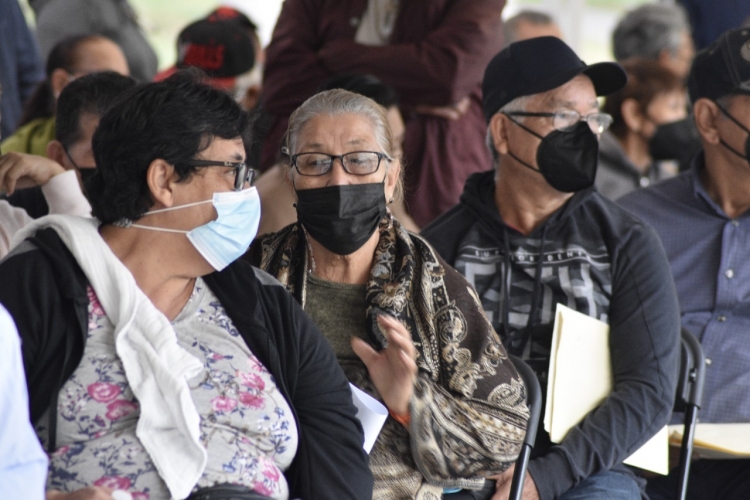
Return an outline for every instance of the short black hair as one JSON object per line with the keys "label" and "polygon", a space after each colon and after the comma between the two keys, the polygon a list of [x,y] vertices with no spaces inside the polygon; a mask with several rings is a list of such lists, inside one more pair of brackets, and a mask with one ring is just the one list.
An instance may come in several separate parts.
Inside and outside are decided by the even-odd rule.
{"label": "short black hair", "polygon": [[318,92],[329,90],[340,89],[347,90],[354,93],[362,95],[371,99],[386,109],[395,106],[399,106],[398,94],[394,88],[382,83],[377,77],[367,74],[346,73],[334,76],[325,82],[319,87]]}
{"label": "short black hair", "polygon": [[142,85],[127,92],[105,112],[93,137],[93,150],[97,168],[87,187],[87,195],[91,204],[93,215],[103,223],[112,223],[124,219],[135,220],[143,216],[154,203],[146,179],[147,168],[155,159],[161,159],[173,165],[180,181],[187,181],[199,167],[186,167],[185,163],[210,146],[214,138],[231,139],[242,138],[246,154],[250,146],[251,119],[230,96],[200,82],[206,77],[198,70],[192,68],[179,71],[164,81]]}
{"label": "short black hair", "polygon": [[136,85],[136,81],[132,78],[112,71],[105,71],[86,75],[76,79],[64,88],[58,99],[55,121],[55,137],[66,149],[81,139],[81,117],[85,114],[103,115],[106,110],[122,93]]}

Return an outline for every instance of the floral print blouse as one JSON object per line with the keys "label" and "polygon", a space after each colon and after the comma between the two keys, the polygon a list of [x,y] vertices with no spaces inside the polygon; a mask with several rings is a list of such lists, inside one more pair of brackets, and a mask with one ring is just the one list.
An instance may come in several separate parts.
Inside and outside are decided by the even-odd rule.
{"label": "floral print blouse", "polygon": [[[242,485],[274,499],[288,499],[289,491],[283,472],[289,467],[296,453],[298,441],[297,428],[290,408],[268,371],[250,351],[218,300],[202,280],[198,279],[188,303],[172,323],[180,345],[204,363],[204,371],[188,382],[193,400],[201,418],[200,426],[201,440],[208,453],[208,463],[196,489],[223,483]],[[169,500],[170,493],[136,434],[139,404],[128,384],[123,366],[115,352],[114,330],[93,289],[89,286],[88,337],[81,363],[61,389],[58,405],[57,449],[50,457],[47,487],[69,492],[91,485],[105,486],[130,492],[134,500]],[[46,415],[37,427],[37,432],[46,445]]]}

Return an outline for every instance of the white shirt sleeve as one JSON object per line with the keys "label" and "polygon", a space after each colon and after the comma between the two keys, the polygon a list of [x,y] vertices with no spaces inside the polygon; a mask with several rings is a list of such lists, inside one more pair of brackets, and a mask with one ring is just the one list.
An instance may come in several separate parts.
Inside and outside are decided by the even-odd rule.
{"label": "white shirt sleeve", "polygon": [[50,214],[63,214],[90,217],[91,213],[91,207],[81,190],[75,170],[70,170],[53,177],[41,188],[50,209]]}
{"label": "white shirt sleeve", "polygon": [[0,200],[0,258],[4,257],[9,251],[11,242],[13,237],[16,232],[34,220],[29,216],[25,210],[13,206],[5,200]]}
{"label": "white shirt sleeve", "polygon": [[[91,217],[91,207],[81,190],[75,170],[70,170],[52,177],[47,184],[41,187],[44,196],[49,206],[50,214],[62,214]],[[5,200],[0,200],[0,258],[4,257],[9,251],[12,239],[16,232],[30,223],[34,220],[22,209],[11,205]]]}

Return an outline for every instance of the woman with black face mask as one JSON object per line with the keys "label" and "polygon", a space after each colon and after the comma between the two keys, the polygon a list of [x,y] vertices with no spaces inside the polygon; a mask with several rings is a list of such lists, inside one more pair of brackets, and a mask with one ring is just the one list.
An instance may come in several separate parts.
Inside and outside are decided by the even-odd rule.
{"label": "woman with black face mask", "polygon": [[366,97],[343,90],[330,90],[311,97],[290,118],[285,151],[289,156],[288,179],[296,198],[298,222],[256,241],[248,256],[278,279],[298,300],[330,342],[349,381],[385,404],[390,414],[370,454],[370,465],[375,478],[374,498],[414,498],[423,494],[437,498],[455,489],[477,490],[452,494],[449,498],[490,498],[495,488],[484,479],[508,468],[518,456],[528,417],[522,384],[499,339],[486,318],[474,292],[465,279],[443,261],[426,241],[404,229],[387,208],[400,194],[400,163],[393,151],[393,141],[384,109]]}
{"label": "woman with black face mask", "polygon": [[602,134],[599,146],[599,166],[596,179],[596,188],[605,196],[614,200],[633,190],[675,175],[681,162],[688,163],[700,144],[692,119],[687,113],[686,91],[682,80],[652,60],[635,59],[621,64],[629,76],[627,85],[620,91],[607,97],[603,110],[614,118],[609,131]]}

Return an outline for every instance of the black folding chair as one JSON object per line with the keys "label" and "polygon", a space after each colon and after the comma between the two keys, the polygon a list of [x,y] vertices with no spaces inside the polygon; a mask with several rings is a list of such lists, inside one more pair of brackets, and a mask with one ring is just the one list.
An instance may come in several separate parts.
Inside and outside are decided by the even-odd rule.
{"label": "black folding chair", "polygon": [[516,461],[514,473],[512,480],[509,500],[521,500],[524,482],[531,451],[535,442],[541,411],[542,402],[541,387],[538,378],[531,368],[521,359],[513,355],[508,355],[523,381],[527,392],[527,403],[530,413],[530,417],[526,433],[520,454]]}
{"label": "black folding chair", "polygon": [[683,328],[681,334],[681,361],[674,411],[685,413],[684,426],[680,456],[676,499],[685,500],[686,496],[690,466],[693,449],[693,442],[698,412],[701,406],[703,388],[705,376],[706,363],[704,354],[700,343],[690,332]]}

